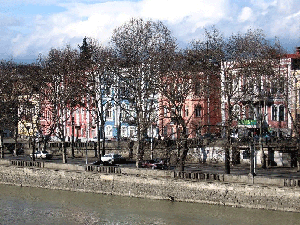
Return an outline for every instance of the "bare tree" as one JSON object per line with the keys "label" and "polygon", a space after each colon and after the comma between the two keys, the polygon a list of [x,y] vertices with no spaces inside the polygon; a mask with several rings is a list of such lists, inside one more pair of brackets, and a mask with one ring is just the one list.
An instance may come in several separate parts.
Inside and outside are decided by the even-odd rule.
{"label": "bare tree", "polygon": [[130,21],[114,30],[112,38],[112,44],[119,60],[118,69],[119,67],[119,81],[123,83],[127,90],[125,98],[128,100],[131,106],[133,123],[136,125],[137,133],[137,167],[140,167],[144,154],[144,146],[143,144],[147,130],[152,124],[151,118],[155,110],[155,105],[151,99],[154,99],[157,94],[158,86],[158,76],[162,69],[168,66],[164,64],[164,59],[172,55],[176,47],[175,41],[170,32],[161,22],[147,21],[140,19],[131,19]]}
{"label": "bare tree", "polygon": [[34,155],[36,147],[36,142],[40,136],[40,125],[39,120],[40,108],[39,93],[41,86],[40,77],[41,73],[41,69],[38,65],[34,64],[27,65],[21,64],[22,65],[17,65],[14,71],[13,87],[12,92],[15,97],[17,110],[15,116],[15,121],[18,128],[18,132],[16,132],[15,136],[16,148],[17,146],[17,137],[19,133],[24,136],[29,138],[29,147],[31,144],[32,148],[33,160],[35,160]]}
{"label": "bare tree", "polygon": [[[169,71],[161,74],[159,89],[161,95],[160,100],[160,125],[161,135],[168,140],[172,139],[176,140],[177,152],[177,166],[180,171],[184,171],[184,165],[189,148],[188,139],[195,136],[196,132],[202,124],[203,118],[201,118],[200,112],[196,112],[187,105],[191,104],[196,105],[202,110],[203,98],[200,97],[196,91],[197,84],[202,80],[201,74],[197,72],[193,72],[189,67],[187,58],[184,53],[177,53],[173,58],[172,62],[173,64]],[[195,113],[197,114],[197,118],[195,117]]]}
{"label": "bare tree", "polygon": [[86,75],[87,80],[86,93],[88,97],[92,118],[91,124],[92,126],[96,125],[97,131],[97,155],[101,161],[101,156],[105,155],[105,126],[108,110],[111,106],[111,90],[113,86],[115,73],[115,68],[113,65],[114,57],[112,57],[112,52],[109,48],[101,46],[96,40],[89,38],[85,38],[81,47],[81,63],[83,62],[85,65],[85,70],[83,71]]}
{"label": "bare tree", "polygon": [[[19,90],[18,86],[17,65],[11,61],[1,61],[0,64],[0,106],[1,111],[0,122],[0,136],[1,158],[5,157],[4,156],[4,151],[3,136],[5,130],[17,130],[18,118],[18,112],[17,114],[18,106],[18,94]],[[17,131],[14,136],[17,137]]]}
{"label": "bare tree", "polygon": [[47,87],[44,91],[44,97],[43,102],[47,104],[47,111],[49,111],[51,122],[55,127],[55,135],[58,137],[62,144],[63,152],[63,162],[66,163],[67,162],[66,153],[66,125],[68,120],[70,120],[70,107],[77,104],[73,102],[82,99],[81,91],[86,82],[85,78],[80,76],[77,65],[79,54],[77,50],[73,49],[69,46],[67,46],[63,49],[51,49],[48,55],[45,59],[44,68],[44,76]]}
{"label": "bare tree", "polygon": [[[266,40],[261,30],[249,30],[247,33],[243,34],[232,35],[223,46],[224,46],[224,60],[221,61],[221,74],[222,96],[223,121],[226,121],[224,125],[225,125],[227,144],[225,147],[225,172],[230,174],[230,160],[229,154],[231,146],[231,137],[233,127],[237,126],[237,121],[242,117],[252,119],[262,118],[262,104],[265,104],[265,99],[267,96],[265,91],[268,83],[276,81],[276,75],[274,65],[276,65],[276,60],[274,52],[274,47]],[[259,106],[255,112],[254,108],[255,104]],[[244,112],[241,113],[241,108],[244,107]],[[254,174],[253,169],[250,173]],[[250,160],[253,164],[253,159]],[[262,122],[262,119],[258,119]]]}

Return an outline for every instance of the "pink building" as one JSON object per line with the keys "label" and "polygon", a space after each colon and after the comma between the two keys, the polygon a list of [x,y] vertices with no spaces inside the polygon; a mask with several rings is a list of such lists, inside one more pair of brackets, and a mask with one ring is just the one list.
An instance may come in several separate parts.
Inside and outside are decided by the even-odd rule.
{"label": "pink building", "polygon": [[[209,79],[213,79],[214,87],[200,98],[194,94],[199,90],[191,90],[188,97],[184,101],[179,103],[176,107],[170,103],[168,99],[161,95],[159,102],[159,132],[161,137],[175,139],[179,137],[182,131],[182,127],[178,125],[175,120],[180,115],[184,121],[187,129],[187,133],[189,138],[194,138],[208,133],[211,134],[219,134],[220,132],[221,113],[220,102],[220,89],[216,86],[220,86],[220,82],[217,76],[213,76]],[[202,88],[196,85],[195,84],[196,88]]]}

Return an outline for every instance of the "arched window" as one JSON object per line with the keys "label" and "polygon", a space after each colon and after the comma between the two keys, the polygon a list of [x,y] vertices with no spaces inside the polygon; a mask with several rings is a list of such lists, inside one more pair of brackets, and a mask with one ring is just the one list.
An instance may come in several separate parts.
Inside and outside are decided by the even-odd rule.
{"label": "arched window", "polygon": [[277,110],[277,106],[276,105],[272,105],[272,120],[275,121],[277,120],[277,113],[278,115]]}
{"label": "arched window", "polygon": [[105,130],[106,136],[112,136],[112,126],[111,125],[107,125],[105,129],[107,130]]}
{"label": "arched window", "polygon": [[279,107],[279,121],[284,121],[284,107],[285,106],[281,105]]}
{"label": "arched window", "polygon": [[201,107],[202,106],[199,105],[195,106],[195,117],[201,117]]}
{"label": "arched window", "polygon": [[167,117],[168,110],[166,106],[164,106],[163,110],[164,108],[164,117]]}
{"label": "arched window", "polygon": [[109,120],[113,119],[112,118],[112,108],[110,107],[108,108],[107,109],[106,114],[106,118]]}

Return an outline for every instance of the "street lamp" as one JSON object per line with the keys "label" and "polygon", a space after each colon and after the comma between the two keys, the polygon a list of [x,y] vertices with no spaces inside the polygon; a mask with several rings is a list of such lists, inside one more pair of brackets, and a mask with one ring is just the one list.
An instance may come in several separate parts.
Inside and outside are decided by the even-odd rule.
{"label": "street lamp", "polygon": [[71,150],[73,159],[75,157],[74,154],[74,117],[72,114],[72,119],[71,124],[72,122],[71,126],[72,124],[72,138],[71,143],[72,141],[71,146]]}

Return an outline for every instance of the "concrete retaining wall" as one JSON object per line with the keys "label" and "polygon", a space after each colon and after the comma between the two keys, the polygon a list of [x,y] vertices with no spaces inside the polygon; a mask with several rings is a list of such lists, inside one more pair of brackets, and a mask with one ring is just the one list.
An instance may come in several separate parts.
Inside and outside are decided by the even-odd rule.
{"label": "concrete retaining wall", "polygon": [[122,174],[110,174],[106,173],[63,170],[57,170],[41,168],[0,165],[0,183],[23,186],[57,189],[74,191],[91,192],[136,197],[159,199],[165,199],[175,201],[181,201],[194,202],[225,205],[238,207],[259,208],[288,211],[300,212],[300,188],[292,187],[286,187],[266,186],[232,183],[227,183],[215,181],[205,182],[161,177],[141,176],[137,176]]}

